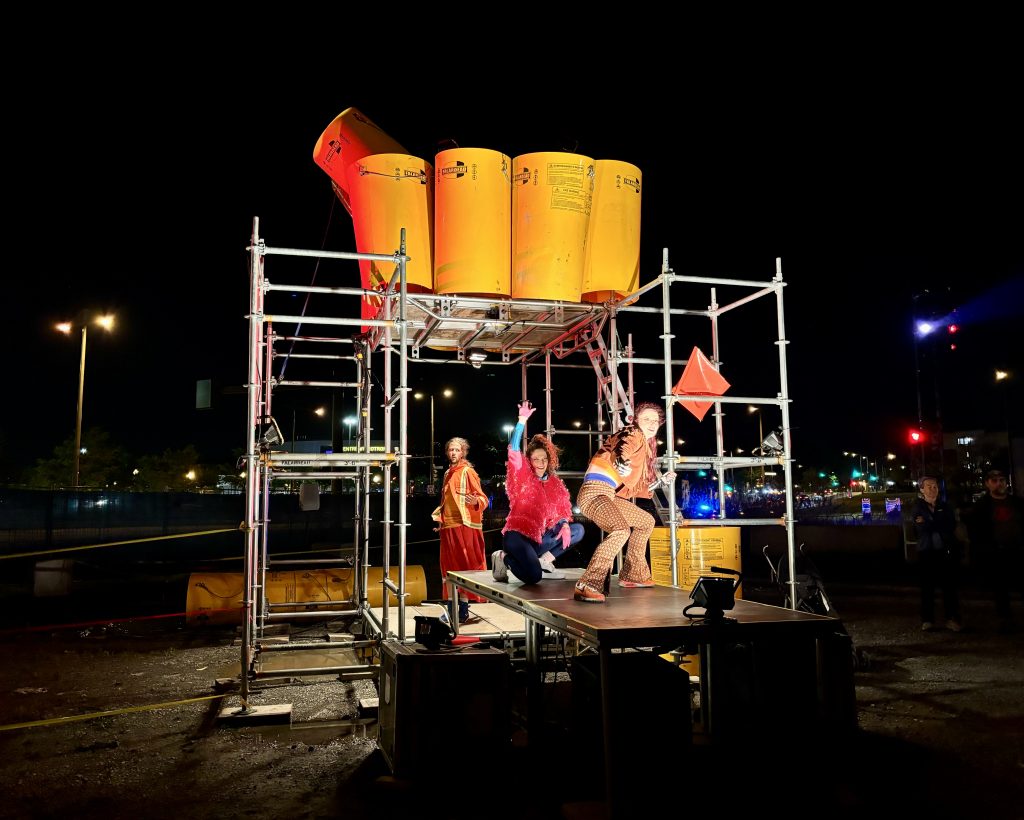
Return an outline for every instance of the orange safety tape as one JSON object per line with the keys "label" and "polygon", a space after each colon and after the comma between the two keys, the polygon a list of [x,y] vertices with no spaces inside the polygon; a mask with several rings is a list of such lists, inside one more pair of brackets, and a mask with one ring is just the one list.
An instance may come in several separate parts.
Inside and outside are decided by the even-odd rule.
{"label": "orange safety tape", "polygon": [[31,557],[42,555],[55,554],[115,546],[150,542],[155,541],[176,539],[229,532],[237,532],[238,528],[221,529],[135,539],[63,548],[57,548],[35,551],[0,555],[0,560],[16,558]]}
{"label": "orange safety tape", "polygon": [[140,616],[115,619],[105,619],[81,622],[4,629],[0,631],[0,635],[14,634],[25,632],[35,632],[103,625],[118,623],[181,617],[188,617],[211,613],[233,611],[246,608],[243,606],[233,606],[229,607],[144,616]]}
{"label": "orange safety tape", "polygon": [[228,693],[205,696],[179,701],[124,708],[99,712],[4,725],[0,725],[0,732],[10,730],[64,724],[72,722],[135,712],[175,707],[186,704],[222,698],[227,697]]}

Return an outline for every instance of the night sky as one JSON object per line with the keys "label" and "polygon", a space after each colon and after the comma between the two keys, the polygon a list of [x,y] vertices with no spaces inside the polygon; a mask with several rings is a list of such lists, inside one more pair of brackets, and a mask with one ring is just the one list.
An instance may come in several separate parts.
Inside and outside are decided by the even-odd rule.
{"label": "night sky", "polygon": [[[247,374],[248,242],[255,216],[269,246],[354,251],[352,224],[311,153],[319,134],[345,107],[356,106],[416,156],[428,159],[452,145],[498,149],[511,157],[535,151],[565,151],[632,162],[643,172],[641,282],[659,275],[663,247],[676,273],[768,280],[782,259],[794,449],[798,460],[836,468],[843,449],[878,454],[904,446],[905,429],[918,416],[911,325],[915,293],[927,310],[957,307],[961,329],[956,352],[939,343],[920,347],[926,419],[938,392],[945,427],[1002,429],[1006,413],[991,376],[998,365],[1023,377],[1020,328],[1024,313],[1020,99],[994,83],[955,82],[939,73],[872,79],[850,72],[821,77],[822,66],[784,77],[766,70],[728,81],[634,70],[613,84],[558,76],[519,82],[513,71],[475,76],[430,65],[416,81],[385,84],[340,58],[338,71],[305,72],[274,63],[253,74],[239,67],[184,75],[142,67],[136,77],[69,71],[55,99],[15,92],[22,121],[42,124],[17,130],[13,152],[31,169],[9,188],[7,270],[9,346],[0,433],[5,470],[30,464],[74,432],[79,343],[52,331],[52,324],[85,308],[115,311],[119,322],[113,337],[90,331],[83,427],[100,426],[136,454],[194,443],[211,460],[226,459],[245,444],[245,402],[237,392]],[[511,419],[518,396],[518,370],[504,381],[464,367],[444,377],[472,399],[455,414],[439,412],[438,435],[473,434]],[[778,370],[773,346],[763,350],[761,329],[726,330],[726,373],[736,395],[757,395],[758,372]],[[196,379],[214,379],[214,409],[194,409]],[[413,386],[440,388],[439,375],[413,372]],[[705,337],[675,341],[680,358],[696,343],[710,353]],[[592,398],[589,388],[561,400],[584,409]],[[675,410],[684,437],[697,422]],[[311,282],[315,263],[310,259],[298,281]]]}

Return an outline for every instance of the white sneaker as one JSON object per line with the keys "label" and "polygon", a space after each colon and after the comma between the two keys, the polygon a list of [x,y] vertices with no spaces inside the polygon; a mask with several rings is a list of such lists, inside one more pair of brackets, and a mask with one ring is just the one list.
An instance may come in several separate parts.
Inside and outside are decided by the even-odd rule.
{"label": "white sneaker", "polygon": [[564,572],[557,569],[552,562],[541,560],[540,565],[543,573],[542,580],[559,580],[564,579],[567,577]]}
{"label": "white sneaker", "polygon": [[497,550],[491,553],[492,571],[492,575],[495,580],[499,582],[507,582],[509,579],[509,574],[504,562],[504,550]]}

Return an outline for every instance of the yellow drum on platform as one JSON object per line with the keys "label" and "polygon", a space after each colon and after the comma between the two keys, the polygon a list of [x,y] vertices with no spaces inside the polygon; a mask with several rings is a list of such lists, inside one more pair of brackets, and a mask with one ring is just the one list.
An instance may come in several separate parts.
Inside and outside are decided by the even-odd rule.
{"label": "yellow drum on platform", "polygon": [[408,151],[388,135],[358,109],[351,107],[341,112],[327,127],[317,140],[313,152],[313,161],[324,170],[335,184],[334,190],[348,212],[352,213],[351,201],[346,174],[347,167],[353,162],[372,154],[395,153],[404,154]]}
{"label": "yellow drum on platform", "polygon": [[[431,292],[433,279],[433,168],[429,162],[404,154],[377,154],[364,157],[349,165],[347,171],[357,252],[385,254],[397,252],[400,248],[401,228],[406,230],[406,252],[410,259],[406,267],[407,288],[412,292]],[[391,262],[359,260],[362,288],[384,290],[396,269]],[[372,299],[364,299],[362,318],[373,318],[379,305]]]}
{"label": "yellow drum on platform", "polygon": [[[713,575],[711,565],[741,571],[740,538],[740,527],[708,527],[676,528],[678,586],[689,592],[701,575]],[[670,532],[667,527],[654,527],[650,541],[651,567],[655,582],[664,585],[671,585]],[[735,591],[735,598],[742,598],[742,586]]]}
{"label": "yellow drum on platform", "polygon": [[[711,570],[711,565],[741,571],[740,527],[708,527],[676,528],[678,585],[689,594],[700,575],[716,575]],[[655,582],[661,585],[672,585],[670,556],[670,532],[668,527],[655,527],[650,538],[651,567]],[[682,656],[679,665],[692,676],[700,676],[699,657],[695,654]],[[734,592],[734,597],[742,599],[742,585]],[[663,655],[667,660],[675,660],[671,655]]]}
{"label": "yellow drum on platform", "polygon": [[620,298],[635,291],[639,285],[641,207],[641,172],[635,165],[615,160],[597,160],[595,164],[594,191],[588,224],[581,290],[581,300],[596,303]]}
{"label": "yellow drum on platform", "polygon": [[[343,609],[350,604],[353,592],[353,570],[348,568],[267,572],[265,597],[269,603],[317,603],[316,609],[303,607],[304,611]],[[192,573],[189,578],[186,602],[186,621],[189,625],[241,623],[244,587],[242,573],[207,573]],[[417,605],[426,598],[427,590],[425,574],[422,565],[406,566],[407,605]],[[383,567],[368,567],[367,597],[370,607],[381,607],[383,598]],[[393,568],[388,576],[397,584],[397,570]],[[397,605],[397,597],[393,593],[389,595],[389,605]]]}
{"label": "yellow drum on platform", "polygon": [[590,157],[564,152],[540,152],[516,157],[513,161],[512,206],[512,297],[580,302],[587,228],[593,192],[594,162]]}
{"label": "yellow drum on platform", "polygon": [[498,151],[478,148],[455,148],[438,153],[435,158],[434,217],[434,289],[436,293],[447,294],[509,296],[511,292],[511,159]]}

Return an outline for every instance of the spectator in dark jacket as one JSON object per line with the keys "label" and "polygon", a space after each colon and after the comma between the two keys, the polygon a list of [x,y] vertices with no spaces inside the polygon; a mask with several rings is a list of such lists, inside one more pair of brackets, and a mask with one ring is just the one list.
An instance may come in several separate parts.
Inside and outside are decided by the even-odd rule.
{"label": "spectator in dark jacket", "polygon": [[1015,627],[1011,612],[1010,599],[1011,587],[1021,592],[1024,581],[1024,501],[1008,493],[1006,475],[1002,470],[992,469],[986,475],[985,484],[987,492],[965,516],[974,559],[993,595],[1001,631],[1012,631]]}
{"label": "spectator in dark jacket", "polygon": [[959,601],[961,548],[955,533],[956,517],[954,508],[946,501],[940,498],[937,478],[925,476],[919,480],[920,495],[911,511],[917,535],[917,552],[921,598],[920,607],[922,630],[929,631],[935,627],[935,593],[937,588],[942,590],[946,628],[958,633],[962,628]]}

